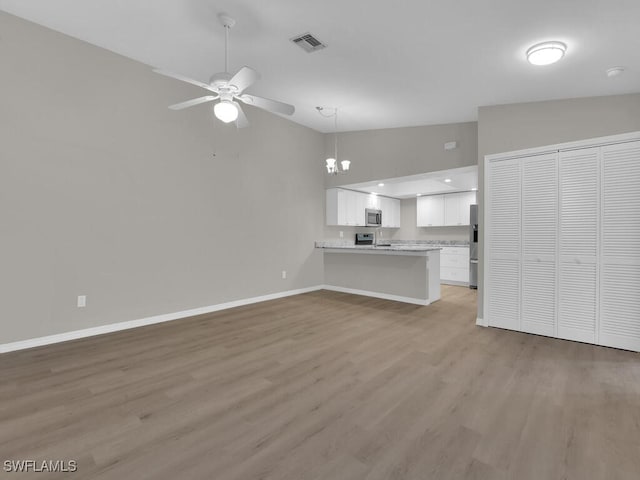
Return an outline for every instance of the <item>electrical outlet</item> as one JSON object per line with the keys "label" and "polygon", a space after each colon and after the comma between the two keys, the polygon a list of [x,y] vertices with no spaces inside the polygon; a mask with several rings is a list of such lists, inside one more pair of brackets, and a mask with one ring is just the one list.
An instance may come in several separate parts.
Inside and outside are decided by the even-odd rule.
{"label": "electrical outlet", "polygon": [[86,307],[87,297],[86,295],[81,295],[77,297],[77,306],[78,308],[82,308]]}
{"label": "electrical outlet", "polygon": [[282,273],[282,279],[286,279],[287,278],[287,274],[286,270],[283,270]]}
{"label": "electrical outlet", "polygon": [[340,238],[344,238],[344,233],[343,231],[339,231],[339,236]]}

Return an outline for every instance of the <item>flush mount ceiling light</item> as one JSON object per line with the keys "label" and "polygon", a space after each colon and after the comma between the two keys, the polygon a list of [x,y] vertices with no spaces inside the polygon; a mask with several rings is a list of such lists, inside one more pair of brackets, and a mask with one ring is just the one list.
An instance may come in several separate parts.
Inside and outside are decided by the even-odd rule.
{"label": "flush mount ceiling light", "polygon": [[447,178],[443,181],[447,183],[451,183],[452,180],[449,178]]}
{"label": "flush mount ceiling light", "polygon": [[338,127],[337,123],[338,111],[336,107],[331,115],[323,113],[324,108],[319,106],[315,108],[321,115],[327,118],[334,117],[334,156],[326,159],[326,164],[327,172],[331,175],[336,175],[340,173],[345,173],[349,170],[351,161],[347,160],[343,160],[339,162],[341,169],[338,165]]}
{"label": "flush mount ceiling light", "polygon": [[624,72],[625,68],[620,66],[615,66],[617,67],[613,67],[606,70],[606,75],[611,78],[611,77],[615,77],[620,75]]}
{"label": "flush mount ceiling light", "polygon": [[560,60],[564,55],[567,49],[566,44],[556,41],[549,42],[545,42],[537,44],[529,48],[526,53],[527,59],[531,64],[539,66],[550,65]]}
{"label": "flush mount ceiling light", "polygon": [[383,183],[378,183],[378,187],[384,187],[385,184]]}

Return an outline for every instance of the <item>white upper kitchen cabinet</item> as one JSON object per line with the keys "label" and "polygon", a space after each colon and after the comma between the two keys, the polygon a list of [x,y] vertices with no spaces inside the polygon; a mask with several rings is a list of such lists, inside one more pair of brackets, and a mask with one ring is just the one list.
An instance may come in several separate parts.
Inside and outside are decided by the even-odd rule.
{"label": "white upper kitchen cabinet", "polygon": [[382,212],[382,227],[391,228],[400,228],[400,200],[388,197],[379,197],[380,203],[380,208]]}
{"label": "white upper kitchen cabinet", "polygon": [[430,195],[417,198],[416,213],[416,226],[421,227],[444,226],[461,226],[470,224],[470,205],[476,204],[476,196],[475,192],[460,192],[448,194]]}
{"label": "white upper kitchen cabinet", "polygon": [[440,226],[444,225],[444,195],[430,195],[417,198],[417,205],[416,209],[417,217],[416,219],[418,227]]}
{"label": "white upper kitchen cabinet", "polygon": [[401,228],[401,200],[397,199],[392,199],[391,208],[392,213],[393,211],[393,219],[390,226],[394,228]]}
{"label": "white upper kitchen cabinet", "polygon": [[475,192],[459,192],[461,193],[444,194],[444,225],[447,226],[470,225],[470,205],[477,203]]}
{"label": "white upper kitchen cabinet", "polygon": [[392,198],[369,194],[341,188],[332,188],[326,190],[326,224],[340,226],[366,226],[365,210],[369,208],[382,210],[382,227],[396,228],[400,227],[400,200]]}
{"label": "white upper kitchen cabinet", "polygon": [[365,195],[366,201],[366,208],[373,209],[381,209],[382,201],[382,197],[377,196],[379,195],[371,194],[363,194],[361,195]]}
{"label": "white upper kitchen cabinet", "polygon": [[344,191],[339,189],[326,189],[326,225],[343,225],[346,220],[346,210],[338,208],[338,204],[344,204]]}
{"label": "white upper kitchen cabinet", "polygon": [[326,190],[326,221],[327,225],[353,226],[359,226],[364,225],[365,221],[366,195],[349,190],[336,188]]}
{"label": "white upper kitchen cabinet", "polygon": [[347,219],[349,223],[348,225],[358,226],[362,226],[366,225],[366,217],[365,212],[366,208],[370,208],[367,205],[367,198],[366,194],[349,190],[347,190],[350,201],[350,208],[351,206],[350,215]]}

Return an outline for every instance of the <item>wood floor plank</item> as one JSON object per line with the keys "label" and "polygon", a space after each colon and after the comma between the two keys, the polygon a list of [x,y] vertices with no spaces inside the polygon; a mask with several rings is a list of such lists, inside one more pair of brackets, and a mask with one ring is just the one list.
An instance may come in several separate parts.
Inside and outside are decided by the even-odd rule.
{"label": "wood floor plank", "polygon": [[[601,478],[627,480],[640,478],[640,356],[634,353],[509,331],[476,327],[476,290],[443,285],[441,301],[425,307],[335,292],[319,291],[147,327],[0,355],[0,460],[78,460],[78,479],[222,479],[226,480],[443,479],[525,480]],[[14,478],[45,478],[31,471]],[[73,474],[52,474],[46,478],[68,478]]]}

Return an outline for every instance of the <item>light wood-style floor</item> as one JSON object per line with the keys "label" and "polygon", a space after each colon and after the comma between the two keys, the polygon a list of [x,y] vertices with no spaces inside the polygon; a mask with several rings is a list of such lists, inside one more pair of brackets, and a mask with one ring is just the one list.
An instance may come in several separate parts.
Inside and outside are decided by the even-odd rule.
{"label": "light wood-style floor", "polygon": [[475,326],[476,292],[463,287],[443,287],[443,299],[428,308],[324,291],[262,303],[189,319],[0,356],[0,459],[78,460],[78,473],[57,475],[0,473],[9,478],[156,479],[332,479],[536,479],[640,479],[640,358],[638,354],[525,334]]}

